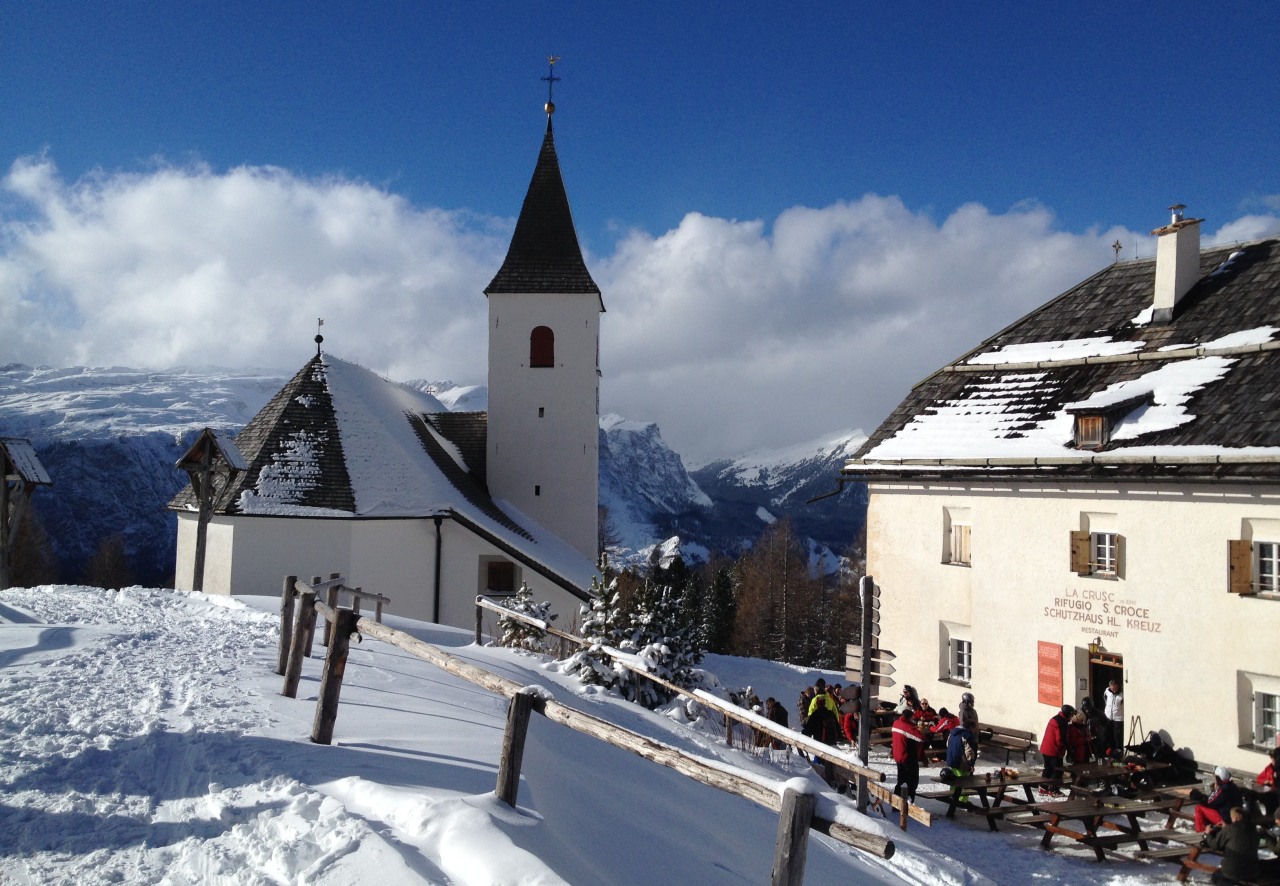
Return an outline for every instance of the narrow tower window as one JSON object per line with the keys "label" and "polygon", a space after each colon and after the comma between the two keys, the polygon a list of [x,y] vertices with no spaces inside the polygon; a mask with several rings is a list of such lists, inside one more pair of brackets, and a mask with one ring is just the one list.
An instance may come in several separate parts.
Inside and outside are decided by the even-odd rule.
{"label": "narrow tower window", "polygon": [[554,367],[554,334],[551,328],[544,326],[538,326],[532,330],[530,338],[530,367]]}

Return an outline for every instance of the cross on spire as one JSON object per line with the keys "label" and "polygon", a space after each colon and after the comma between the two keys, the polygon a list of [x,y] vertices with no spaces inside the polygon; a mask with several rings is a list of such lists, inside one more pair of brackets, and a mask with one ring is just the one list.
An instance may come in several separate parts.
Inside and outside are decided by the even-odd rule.
{"label": "cross on spire", "polygon": [[562,79],[554,75],[554,64],[560,60],[560,56],[548,56],[549,72],[546,77],[541,78],[543,81],[548,83],[548,99],[544,107],[545,111],[549,116],[554,113],[555,107],[553,100],[553,95],[554,83]]}

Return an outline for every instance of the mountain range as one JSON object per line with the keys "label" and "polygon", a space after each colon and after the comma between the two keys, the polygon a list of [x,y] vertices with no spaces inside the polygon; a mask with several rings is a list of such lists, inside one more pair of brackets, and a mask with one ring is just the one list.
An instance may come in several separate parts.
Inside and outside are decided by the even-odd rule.
{"label": "mountain range", "polygon": [[[29,439],[54,483],[33,495],[32,509],[51,541],[63,581],[76,581],[102,540],[120,533],[138,584],[157,587],[172,582],[175,550],[175,518],[165,507],[188,480],[174,465],[204,426],[238,432],[290,377],[276,370],[232,370],[209,367],[155,371],[120,367],[59,369],[12,364],[0,367],[0,436]],[[839,468],[866,437],[856,430],[781,450],[714,460],[691,471],[663,440],[658,425],[606,414],[600,420],[600,498],[610,556],[615,565],[668,559],[678,553],[691,561],[738,553],[776,519],[790,518],[798,535],[807,539],[814,571],[831,572],[860,533],[865,517],[866,489],[857,483],[808,505],[807,500],[835,492]],[[450,410],[483,410],[488,402],[486,388],[420,380],[406,384],[432,393]]]}

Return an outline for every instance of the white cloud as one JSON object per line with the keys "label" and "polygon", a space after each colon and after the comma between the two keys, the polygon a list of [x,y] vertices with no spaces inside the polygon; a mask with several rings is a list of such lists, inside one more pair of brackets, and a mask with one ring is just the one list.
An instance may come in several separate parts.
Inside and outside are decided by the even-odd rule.
{"label": "white cloud", "polygon": [[402,199],[360,182],[337,179],[305,180],[276,168],[244,167],[217,174],[204,167],[162,167],[145,174],[99,174],[71,184],[63,183],[48,158],[29,158],[15,162],[3,186],[25,202],[23,214],[5,221],[0,266],[0,315],[17,334],[5,359],[31,363],[146,366],[213,365],[295,368],[310,354],[317,317],[325,317],[324,335],[332,349],[387,372],[436,377],[454,373],[482,379],[484,372],[485,305],[482,290],[504,253],[504,237],[456,214],[412,208]]}
{"label": "white cloud", "polygon": [[[48,157],[16,161],[0,191],[0,322],[7,335],[3,362],[160,367],[203,364],[295,370],[312,352],[316,317],[325,317],[326,349],[395,378],[450,378],[465,384],[485,381],[486,305],[482,292],[504,257],[511,221],[419,208],[368,184],[341,179],[306,180],[279,168],[245,167],[218,173],[201,166],[160,166],[146,173],[104,173],[65,183]],[[639,420],[656,420],[673,448],[693,460],[794,443],[846,427],[872,430],[916,381],[1112,260],[1111,241],[1125,243],[1124,258],[1152,252],[1149,233],[1114,228],[1075,234],[1056,230],[1050,209],[1030,203],[999,215],[972,203],[938,221],[892,197],[869,195],[858,200],[790,209],[769,224],[689,214],[661,237],[635,231],[590,265],[609,309],[602,322],[602,408]],[[1280,231],[1275,215],[1249,215],[1205,236],[1209,243],[1252,238]]]}

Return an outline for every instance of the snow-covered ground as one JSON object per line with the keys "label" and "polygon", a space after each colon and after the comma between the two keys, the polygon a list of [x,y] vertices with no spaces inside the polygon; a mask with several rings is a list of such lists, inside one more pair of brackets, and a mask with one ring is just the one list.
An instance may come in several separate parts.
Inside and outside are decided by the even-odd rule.
{"label": "snow-covered ground", "polygon": [[[768,881],[777,815],[535,716],[529,730],[517,810],[507,808],[492,796],[505,721],[506,701],[377,640],[353,644],[332,747],[308,742],[323,648],[307,663],[297,700],[281,697],[276,673],[277,601],[135,588],[117,591],[60,586],[0,591],[0,883],[455,884],[731,884]],[[1144,884],[1170,881],[1175,866],[1120,860],[1098,865],[1091,854],[1038,850],[1039,831],[1008,826],[993,834],[976,815],[900,830],[879,816],[861,817],[847,800],[827,790],[819,799],[819,813],[894,839],[899,851],[886,862],[815,834],[809,839],[807,883],[1011,883]],[[543,686],[559,700],[770,784],[802,776],[825,788],[797,756],[760,757],[725,746],[721,729],[674,712],[650,712],[569,680],[537,656],[473,644],[465,632],[389,618],[387,622],[513,681]],[[757,660],[710,656],[705,664],[729,688],[751,687],[788,705],[817,672]]]}

